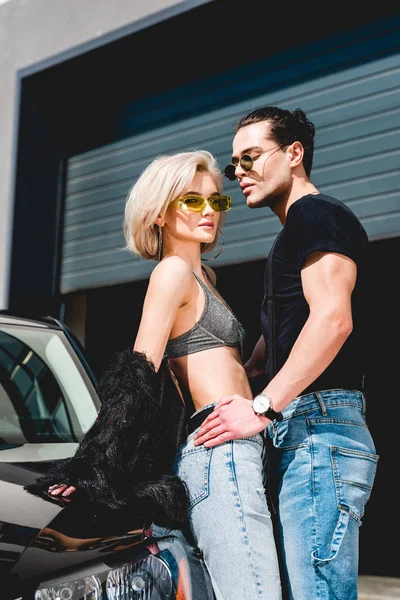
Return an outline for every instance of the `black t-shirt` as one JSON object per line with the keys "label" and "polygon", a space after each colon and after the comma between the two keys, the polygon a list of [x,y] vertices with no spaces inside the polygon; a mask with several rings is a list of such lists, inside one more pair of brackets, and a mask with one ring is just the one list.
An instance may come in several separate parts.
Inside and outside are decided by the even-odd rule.
{"label": "black t-shirt", "polygon": [[[284,228],[279,233],[271,250],[273,254],[272,263],[274,304],[275,308],[276,364],[277,371],[282,367],[309,315],[309,308],[303,293],[301,279],[301,270],[308,255],[314,251],[333,252],[342,254],[352,259],[357,264],[357,279],[352,295],[353,330],[332,362],[316,381],[302,393],[335,388],[363,389],[363,366],[369,342],[367,263],[368,255],[368,236],[355,214],[342,202],[332,197],[322,194],[310,194],[299,199],[290,206]],[[261,310],[261,320],[262,332],[268,348],[268,328],[267,317],[268,277],[267,266],[264,285],[265,295]],[[267,360],[266,373],[269,373]]]}

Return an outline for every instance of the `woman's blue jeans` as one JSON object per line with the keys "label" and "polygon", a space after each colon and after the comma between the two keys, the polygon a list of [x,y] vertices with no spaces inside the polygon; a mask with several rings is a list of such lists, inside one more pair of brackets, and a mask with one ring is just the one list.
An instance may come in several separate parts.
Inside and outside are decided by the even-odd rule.
{"label": "woman's blue jeans", "polygon": [[262,437],[258,434],[251,437],[224,443],[212,448],[193,445],[194,431],[178,451],[173,471],[187,484],[190,500],[189,514],[191,527],[195,542],[202,552],[204,561],[209,573],[217,600],[235,600],[255,599],[281,600],[281,591],[278,561],[271,518],[267,503],[264,483],[263,454],[264,446]]}
{"label": "woman's blue jeans", "polygon": [[374,481],[378,460],[373,441],[366,423],[366,408],[364,395],[360,392],[338,389],[314,393],[298,397],[283,410],[284,420],[279,423],[274,422],[268,427],[270,468],[269,477],[275,491],[273,495],[278,511],[278,534],[283,577],[284,597],[291,600],[357,600],[359,544],[359,531],[366,504],[370,496]]}

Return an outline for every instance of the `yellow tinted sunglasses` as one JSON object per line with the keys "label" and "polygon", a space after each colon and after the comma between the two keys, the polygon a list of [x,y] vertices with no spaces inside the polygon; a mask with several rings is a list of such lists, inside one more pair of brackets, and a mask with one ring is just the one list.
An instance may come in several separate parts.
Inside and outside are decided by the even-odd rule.
{"label": "yellow tinted sunglasses", "polygon": [[187,194],[172,201],[177,204],[182,209],[191,212],[202,212],[208,203],[215,212],[225,212],[231,209],[232,204],[232,200],[231,196],[225,195],[214,195],[208,198],[205,198],[199,195],[193,194]]}

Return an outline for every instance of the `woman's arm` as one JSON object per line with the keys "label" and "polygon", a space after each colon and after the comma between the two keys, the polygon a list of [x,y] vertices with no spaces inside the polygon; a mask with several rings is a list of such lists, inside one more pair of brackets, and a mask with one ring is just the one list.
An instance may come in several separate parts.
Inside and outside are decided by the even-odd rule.
{"label": "woman's arm", "polygon": [[194,280],[190,268],[180,257],[172,256],[160,262],[152,272],[144,302],[140,324],[134,345],[134,350],[145,354],[148,360],[152,362],[157,370],[159,369],[170,333],[180,307],[188,302],[192,285]]}
{"label": "woman's arm", "polygon": [[[144,302],[141,319],[133,350],[139,352],[144,353],[148,361],[153,364],[157,372],[164,355],[166,345],[179,308],[188,301],[193,278],[188,265],[178,257],[170,257],[155,267],[151,275]],[[77,487],[59,483],[48,488],[48,493],[54,497],[60,496],[70,502],[69,497],[76,491]]]}

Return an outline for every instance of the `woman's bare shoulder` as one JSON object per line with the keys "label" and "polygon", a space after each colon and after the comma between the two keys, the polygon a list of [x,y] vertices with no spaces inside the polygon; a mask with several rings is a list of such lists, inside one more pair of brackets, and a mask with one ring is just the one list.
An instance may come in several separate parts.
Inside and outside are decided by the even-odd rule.
{"label": "woman's bare shoulder", "polygon": [[168,286],[189,285],[192,281],[192,275],[190,267],[184,260],[177,256],[170,256],[159,262],[153,270],[150,276],[150,284],[155,285]]}

